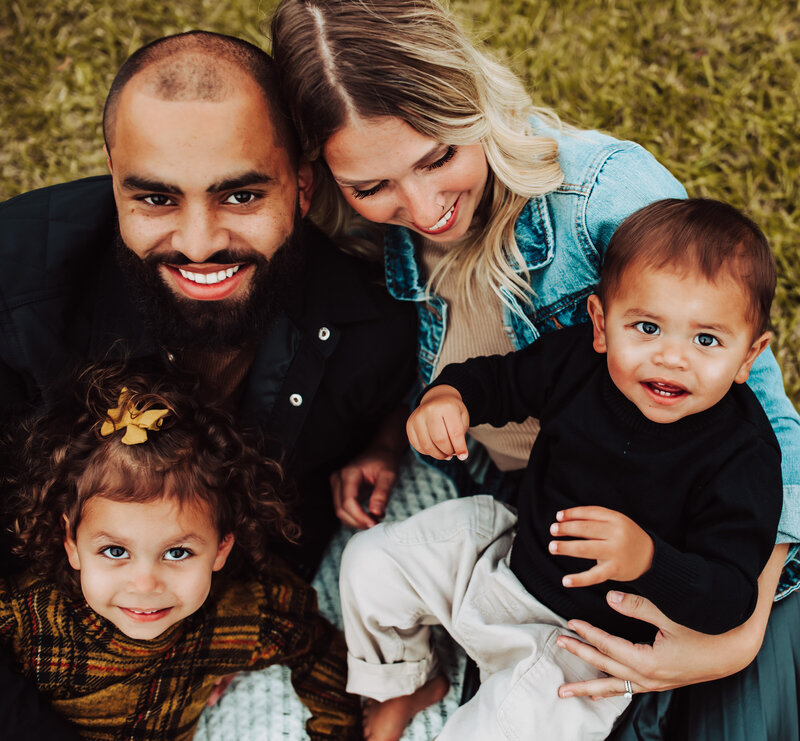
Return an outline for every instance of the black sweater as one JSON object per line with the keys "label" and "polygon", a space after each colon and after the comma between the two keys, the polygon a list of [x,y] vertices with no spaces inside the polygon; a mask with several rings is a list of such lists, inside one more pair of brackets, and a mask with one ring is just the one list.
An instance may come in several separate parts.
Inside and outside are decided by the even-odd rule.
{"label": "black sweater", "polygon": [[[751,615],[757,600],[757,579],[773,548],[782,502],[779,447],[768,420],[754,394],[746,386],[737,384],[712,408],[669,424],[652,423],[615,387],[608,375],[605,356],[592,351],[590,327],[580,326],[546,335],[525,349],[503,356],[480,357],[446,367],[433,385],[448,384],[459,389],[470,415],[470,425],[489,423],[496,426],[533,416],[541,419],[541,429],[520,486],[518,531],[511,555],[511,568],[532,595],[566,619],[578,618],[633,641],[652,641],[653,626],[616,614],[604,598],[610,588],[636,592],[652,600],[669,618],[684,626],[707,633],[721,633],[736,627]],[[655,548],[651,569],[633,582],[608,582],[590,587],[568,589],[561,585],[562,576],[591,568],[593,561],[549,554],[550,527],[558,510],[585,505],[597,505],[621,511],[651,535]]]}

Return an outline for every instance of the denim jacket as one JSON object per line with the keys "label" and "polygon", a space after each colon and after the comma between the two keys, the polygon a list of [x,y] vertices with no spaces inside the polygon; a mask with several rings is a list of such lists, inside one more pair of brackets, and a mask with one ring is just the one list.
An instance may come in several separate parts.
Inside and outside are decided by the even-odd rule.
{"label": "denim jacket", "polygon": [[[561,132],[541,125],[533,119],[537,133],[553,137],[559,144],[559,162],[564,173],[564,182],[552,192],[530,200],[515,224],[515,236],[530,277],[532,303],[526,306],[504,289],[503,322],[512,344],[518,349],[528,345],[544,333],[589,320],[585,302],[598,281],[602,259],[614,230],[628,215],[657,199],[687,197],[683,186],[650,154],[634,142],[620,141],[595,131]],[[386,283],[391,295],[400,300],[415,302],[418,314],[418,365],[421,384],[430,383],[443,344],[448,308],[444,298],[428,294],[416,257],[412,233],[405,227],[387,226],[385,248]],[[748,382],[765,408],[781,445],[784,503],[777,542],[800,543],[800,418],[784,392],[781,373],[769,349],[757,359]],[[795,570],[786,568],[792,583],[780,585],[788,591],[800,586],[800,554],[792,547]]]}

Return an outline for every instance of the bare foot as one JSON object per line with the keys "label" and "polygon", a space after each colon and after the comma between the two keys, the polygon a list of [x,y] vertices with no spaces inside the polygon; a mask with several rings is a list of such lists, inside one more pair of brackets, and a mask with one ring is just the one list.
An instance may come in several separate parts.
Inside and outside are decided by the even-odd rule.
{"label": "bare foot", "polygon": [[381,702],[369,699],[364,702],[363,715],[364,738],[370,741],[399,741],[408,723],[418,712],[443,699],[449,688],[449,681],[442,675],[437,675],[411,694],[394,698]]}

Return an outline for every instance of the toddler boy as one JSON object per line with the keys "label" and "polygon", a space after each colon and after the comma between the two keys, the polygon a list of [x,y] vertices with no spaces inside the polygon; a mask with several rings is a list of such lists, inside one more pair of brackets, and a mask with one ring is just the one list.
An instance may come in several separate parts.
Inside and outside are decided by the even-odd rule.
{"label": "toddler boy", "polygon": [[587,300],[592,325],[561,330],[509,355],[476,358],[447,367],[423,396],[407,427],[413,447],[436,458],[467,457],[465,434],[470,425],[541,419],[541,429],[519,487],[519,516],[486,495],[446,502],[399,523],[389,523],[354,537],[342,560],[341,588],[349,657],[348,690],[378,700],[367,707],[366,720],[370,739],[397,739],[407,721],[443,683],[428,636],[431,624],[442,624],[477,662],[483,681],[477,695],[450,718],[438,740],[515,738],[570,739],[605,738],[631,697],[558,699],[559,685],[600,676],[599,671],[555,646],[569,619],[578,618],[634,641],[652,641],[654,628],[611,611],[604,594],[619,587],[646,596],[675,622],[705,633],[722,633],[746,621],[756,605],[758,577],[773,548],[782,501],[779,448],[767,418],[745,383],[754,360],[769,344],[769,311],[775,285],[775,263],[759,227],[728,205],[703,199],[658,201],[627,218],[611,239],[598,292]]}

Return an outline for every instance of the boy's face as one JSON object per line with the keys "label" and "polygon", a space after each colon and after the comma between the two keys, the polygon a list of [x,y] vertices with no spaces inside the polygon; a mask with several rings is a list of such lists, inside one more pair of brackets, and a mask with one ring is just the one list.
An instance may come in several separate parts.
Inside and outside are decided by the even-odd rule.
{"label": "boy's face", "polygon": [[65,538],[65,547],[71,566],[80,572],[81,589],[88,604],[95,612],[109,620],[128,637],[143,640],[153,639],[198,609],[209,594],[212,572],[222,568],[233,544],[233,537],[229,535],[221,540],[207,506],[203,504],[188,504],[183,508],[173,498],[163,498],[145,503],[117,502],[98,495],[86,502],[75,539],[70,532]]}
{"label": "boy's face", "polygon": [[609,373],[616,386],[650,421],[668,423],[710,408],[725,395],[733,383],[745,383],[756,356],[769,344],[770,332],[753,339],[753,328],[745,316],[749,299],[742,287],[727,274],[714,283],[694,274],[683,275],[668,268],[660,269],[634,264],[624,272],[618,291],[603,308],[597,296],[590,296],[588,307],[594,327],[594,349],[607,355]]}

